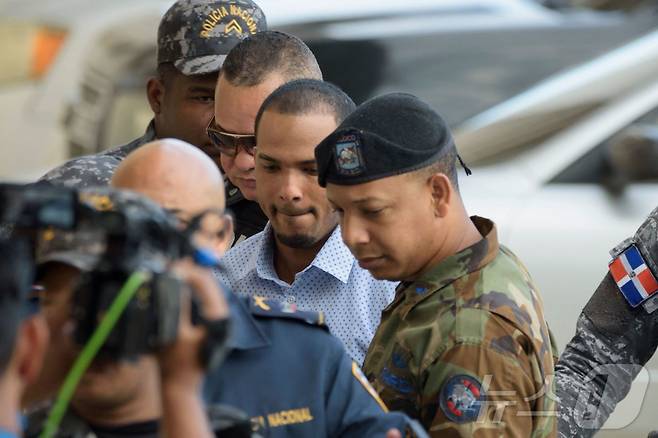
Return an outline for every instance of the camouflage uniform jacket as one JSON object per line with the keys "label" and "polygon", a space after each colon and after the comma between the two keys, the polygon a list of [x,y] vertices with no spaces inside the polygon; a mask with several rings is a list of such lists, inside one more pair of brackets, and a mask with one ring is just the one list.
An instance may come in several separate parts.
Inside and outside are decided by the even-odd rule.
{"label": "camouflage uniform jacket", "polygon": [[557,353],[552,337],[544,319],[541,299],[528,273],[518,259],[506,248],[499,245],[493,221],[473,216],[472,220],[484,238],[475,244],[445,259],[415,281],[402,283],[398,286],[395,299],[382,313],[382,319],[365,359],[364,371],[389,408],[402,411],[419,420],[432,436],[493,437],[546,437],[556,435],[555,404],[551,391],[554,357]]}
{"label": "camouflage uniform jacket", "polygon": [[154,121],[151,121],[144,135],[136,139],[125,145],[121,146],[93,155],[84,156],[75,158],[52,170],[42,177],[41,180],[46,180],[56,184],[60,184],[81,189],[83,188],[108,185],[114,172],[123,159],[130,153],[142,145],[156,139]]}

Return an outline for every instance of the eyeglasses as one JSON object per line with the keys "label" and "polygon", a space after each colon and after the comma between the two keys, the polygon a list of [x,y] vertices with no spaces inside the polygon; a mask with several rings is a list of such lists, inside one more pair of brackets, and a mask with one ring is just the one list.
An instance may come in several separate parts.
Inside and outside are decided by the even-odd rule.
{"label": "eyeglasses", "polygon": [[229,133],[216,128],[219,127],[215,122],[215,118],[214,115],[206,129],[207,134],[211,141],[218,149],[221,153],[229,157],[235,157],[238,153],[238,148],[240,147],[248,154],[253,156],[255,151],[256,143],[255,135],[249,134],[237,134]]}
{"label": "eyeglasses", "polygon": [[234,218],[233,213],[229,210],[209,209],[191,218],[187,217],[178,209],[164,209],[169,213],[176,217],[182,230],[187,234],[191,236],[201,236],[207,238],[216,238],[221,240],[232,237],[234,225]]}

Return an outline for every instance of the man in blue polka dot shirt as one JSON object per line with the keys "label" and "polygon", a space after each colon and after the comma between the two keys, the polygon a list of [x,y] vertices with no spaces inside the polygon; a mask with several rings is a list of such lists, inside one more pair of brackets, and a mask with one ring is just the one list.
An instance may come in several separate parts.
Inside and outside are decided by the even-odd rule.
{"label": "man in blue polka dot shirt", "polygon": [[256,117],[256,189],[258,202],[269,219],[265,230],[240,243],[225,255],[219,277],[237,293],[261,296],[286,302],[292,310],[298,308],[323,312],[331,332],[341,340],[354,360],[361,364],[380,319],[381,311],[392,300],[396,283],[374,279],[368,272],[360,267],[342,240],[336,212],[331,209],[323,189],[318,184],[313,148],[327,135],[332,132],[355,107],[351,99],[337,87],[317,80],[297,80],[281,86],[265,100]]}

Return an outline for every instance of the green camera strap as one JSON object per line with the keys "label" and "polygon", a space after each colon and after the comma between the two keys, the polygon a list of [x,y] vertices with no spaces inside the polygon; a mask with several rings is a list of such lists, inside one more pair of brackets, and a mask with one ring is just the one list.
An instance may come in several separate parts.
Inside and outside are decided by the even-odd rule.
{"label": "green camera strap", "polygon": [[50,438],[54,436],[65,413],[80,380],[104,343],[129,303],[144,282],[148,281],[150,274],[143,272],[134,272],[127,280],[109,308],[107,312],[77,358],[62,385],[56,399],[55,403],[51,409],[40,438]]}

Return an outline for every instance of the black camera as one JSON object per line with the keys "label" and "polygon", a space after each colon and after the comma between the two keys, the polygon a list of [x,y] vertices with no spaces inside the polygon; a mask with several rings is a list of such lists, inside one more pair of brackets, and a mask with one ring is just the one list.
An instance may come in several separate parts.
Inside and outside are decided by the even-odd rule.
{"label": "black camera", "polygon": [[[134,193],[107,188],[78,191],[45,183],[29,185],[0,184],[0,223],[10,225],[15,233],[29,235],[46,230],[52,240],[67,232],[69,237],[88,233],[100,249],[95,247],[96,257],[94,267],[82,274],[73,298],[73,317],[76,323],[75,340],[82,345],[88,341],[126,281],[135,272],[144,272],[149,278],[129,302],[104,344],[101,351],[117,359],[130,359],[172,343],[176,339],[180,313],[180,293],[183,286],[179,280],[168,272],[168,265],[173,261],[189,256],[205,264],[216,263],[215,259],[193,244],[192,237],[200,220],[193,220],[191,227],[181,228],[180,221],[152,202]],[[221,357],[220,346],[226,337],[226,321],[208,323],[201,318],[197,304],[192,300],[192,323],[204,323],[210,333],[202,359],[210,366]]]}

